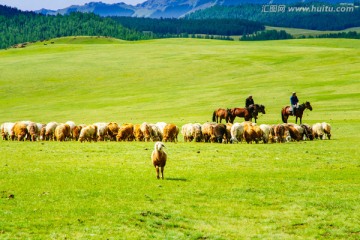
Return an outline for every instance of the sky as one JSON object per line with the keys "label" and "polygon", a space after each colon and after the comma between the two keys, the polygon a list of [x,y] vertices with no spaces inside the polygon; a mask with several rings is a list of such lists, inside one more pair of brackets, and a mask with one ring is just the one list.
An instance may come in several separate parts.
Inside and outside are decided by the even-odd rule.
{"label": "sky", "polygon": [[29,11],[42,9],[43,8],[47,9],[54,10],[60,9],[68,7],[72,5],[82,5],[89,2],[100,2],[112,4],[113,3],[118,3],[123,2],[130,5],[136,5],[136,4],[144,2],[146,0],[0,0],[0,5],[6,5],[11,7],[15,7],[21,10],[25,10]]}

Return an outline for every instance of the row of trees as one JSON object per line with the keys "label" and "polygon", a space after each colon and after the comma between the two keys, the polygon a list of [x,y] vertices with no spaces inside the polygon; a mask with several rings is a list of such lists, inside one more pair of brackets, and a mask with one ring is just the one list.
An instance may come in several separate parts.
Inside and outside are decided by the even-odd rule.
{"label": "row of trees", "polygon": [[[240,38],[241,41],[254,41],[273,40],[278,40],[293,39],[294,37],[290,34],[283,30],[278,31],[274,30],[269,30],[265,31],[262,31],[254,33],[256,34],[245,35]],[[298,38],[339,38],[356,39],[360,39],[360,34],[354,31],[350,31],[348,32],[330,33],[326,34],[322,34],[315,36],[301,36]]]}
{"label": "row of trees", "polygon": [[293,36],[283,30],[279,31],[273,30],[266,30],[268,31],[263,31],[250,35],[246,35],[240,38],[242,39],[239,40],[244,41],[253,41],[272,40],[276,40],[293,39]]}
{"label": "row of trees", "polygon": [[0,48],[6,48],[19,43],[36,41],[67,36],[101,36],[112,37],[127,40],[136,40],[149,39],[153,36],[133,30],[124,27],[112,19],[108,18],[103,18],[97,15],[90,13],[72,13],[68,15],[47,16],[30,12],[24,12],[11,8],[3,6],[0,6]]}
{"label": "row of trees", "polygon": [[[281,27],[300,28],[316,30],[340,30],[348,28],[360,26],[360,8],[354,7],[347,12],[336,12],[335,10],[343,5],[326,5],[329,9],[333,9],[335,11],[333,12],[320,11],[324,9],[324,4],[313,2],[311,3],[304,3],[292,5],[282,5],[282,8],[278,5],[247,4],[235,6],[216,6],[206,9],[197,11],[187,16],[188,19],[245,19],[262,23],[266,25]],[[300,11],[308,7],[311,11]],[[293,12],[289,10],[293,8]]]}
{"label": "row of trees", "polygon": [[250,34],[259,31],[264,30],[264,25],[257,22],[238,19],[176,19],[172,18],[158,19],[144,18],[122,17],[114,17],[112,18],[125,27],[139,31],[149,31],[156,34],[159,37],[163,37],[164,35],[185,33],[190,34],[199,34],[218,35],[225,36]]}

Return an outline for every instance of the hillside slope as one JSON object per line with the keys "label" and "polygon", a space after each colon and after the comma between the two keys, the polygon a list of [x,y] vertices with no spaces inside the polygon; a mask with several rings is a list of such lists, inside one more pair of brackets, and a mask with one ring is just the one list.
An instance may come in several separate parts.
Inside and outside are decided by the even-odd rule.
{"label": "hillside slope", "polygon": [[245,98],[251,93],[256,101],[266,106],[267,114],[260,117],[260,122],[280,122],[280,111],[283,106],[288,104],[290,93],[297,90],[300,101],[310,101],[313,105],[314,111],[305,113],[305,122],[328,120],[358,119],[359,108],[353,101],[359,97],[360,59],[360,45],[358,40],[328,39],[296,40],[268,42],[231,42],[189,39],[156,40],[135,42],[120,41],[113,44],[97,44],[97,38],[73,44],[69,41],[53,40],[54,44],[39,44],[31,45],[24,49],[13,49],[0,51],[2,73],[0,81],[0,122],[30,119],[34,121],[48,122],[52,120],[61,121],[73,120],[79,123],[89,123],[99,121],[111,121],[139,123],[145,121],[153,122],[162,121],[178,123],[210,121],[213,109],[220,107],[243,107]]}

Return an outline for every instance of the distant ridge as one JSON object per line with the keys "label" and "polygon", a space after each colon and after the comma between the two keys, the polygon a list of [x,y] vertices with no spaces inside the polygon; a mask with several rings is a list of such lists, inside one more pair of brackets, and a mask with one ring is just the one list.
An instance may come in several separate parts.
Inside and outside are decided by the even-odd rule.
{"label": "distant ridge", "polygon": [[[62,14],[66,14],[77,11],[80,12],[91,12],[103,16],[129,16],[140,17],[163,18],[179,18],[195,11],[208,8],[217,5],[229,6],[233,5],[250,4],[290,4],[314,2],[313,0],[148,0],[143,3],[133,6],[122,2],[114,4],[108,4],[100,2],[92,2],[82,5],[73,5],[63,9],[54,10],[42,9],[34,12],[51,15]],[[322,2],[330,4],[347,3],[354,3],[354,0],[323,0],[315,2]]]}

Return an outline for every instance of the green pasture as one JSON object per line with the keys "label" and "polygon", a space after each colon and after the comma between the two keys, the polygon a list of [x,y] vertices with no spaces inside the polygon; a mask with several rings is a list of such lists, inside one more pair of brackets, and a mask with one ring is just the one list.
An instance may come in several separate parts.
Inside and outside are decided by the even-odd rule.
{"label": "green pasture", "polygon": [[27,120],[46,123],[52,121],[63,122],[71,120],[79,124],[99,122],[137,123],[162,121],[177,124],[180,128],[184,123],[210,121],[212,113],[216,108],[243,107],[246,97],[251,94],[256,102],[266,106],[266,115],[259,115],[259,123],[275,124],[281,122],[280,109],[288,103],[291,92],[296,91],[301,102],[310,101],[314,111],[305,111],[303,122],[310,124],[326,121],[332,125],[332,139],[275,144],[230,144],[184,143],[179,135],[179,143],[167,143],[168,162],[165,171],[165,180],[157,180],[150,158],[153,142],[105,142],[89,143],[69,142],[22,142],[0,141],[0,239],[360,239],[360,167],[359,152],[360,44],[358,40],[331,39],[311,39],[257,42],[237,42],[191,39],[171,39],[131,42],[102,38],[72,37],[35,43],[21,49],[0,50],[0,123]]}
{"label": "green pasture", "polygon": [[283,30],[295,37],[299,37],[303,36],[310,37],[314,37],[325,34],[333,34],[345,32],[349,32],[351,31],[359,33],[360,32],[360,28],[359,27],[355,27],[342,30],[330,31],[312,30],[308,29],[290,28],[282,27],[278,27],[266,26],[266,30],[275,30],[279,31]]}

